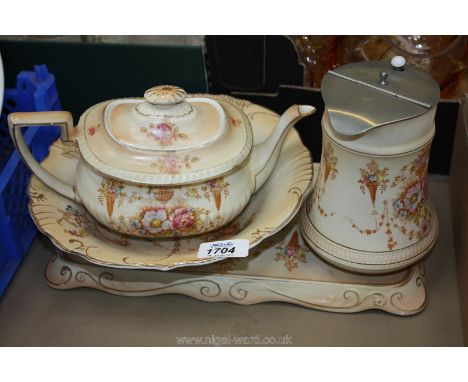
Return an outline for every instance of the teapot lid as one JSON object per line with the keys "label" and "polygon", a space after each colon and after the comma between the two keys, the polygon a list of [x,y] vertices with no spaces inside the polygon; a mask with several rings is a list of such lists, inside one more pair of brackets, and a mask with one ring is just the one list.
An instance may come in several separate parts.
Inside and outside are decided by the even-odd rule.
{"label": "teapot lid", "polygon": [[250,123],[243,113],[233,105],[207,98],[197,97],[188,97],[184,90],[175,86],[164,85],[154,87],[146,91],[143,99],[128,98],[108,101],[94,106],[83,115],[80,121],[81,130],[77,138],[81,154],[88,163],[102,173],[111,177],[131,182],[163,186],[189,183],[211,179],[225,174],[243,162],[249,156],[252,146],[252,133]]}
{"label": "teapot lid", "polygon": [[327,73],[323,79],[321,89],[332,127],[339,133],[346,136],[353,136],[362,134],[376,127],[416,117],[437,106],[440,94],[440,88],[436,81],[427,73],[413,66],[407,65],[404,57],[396,56],[390,62],[376,61],[369,61],[347,64]]}

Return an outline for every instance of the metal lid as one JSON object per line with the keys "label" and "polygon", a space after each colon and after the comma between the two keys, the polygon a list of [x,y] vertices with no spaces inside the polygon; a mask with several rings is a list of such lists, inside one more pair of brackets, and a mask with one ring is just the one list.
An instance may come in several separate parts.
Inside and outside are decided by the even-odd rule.
{"label": "metal lid", "polygon": [[425,72],[412,66],[405,66],[405,58],[397,56],[393,58],[391,62],[371,61],[348,64],[327,73],[322,82],[322,93],[332,126],[338,133],[348,136],[360,135],[376,127],[416,117],[437,106],[440,94],[439,86],[433,78]]}

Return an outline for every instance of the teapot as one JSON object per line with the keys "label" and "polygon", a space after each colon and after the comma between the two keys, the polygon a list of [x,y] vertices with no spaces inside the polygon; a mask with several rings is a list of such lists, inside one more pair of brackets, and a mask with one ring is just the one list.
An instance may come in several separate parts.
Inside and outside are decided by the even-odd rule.
{"label": "teapot", "polygon": [[414,67],[407,65],[404,58],[397,56],[389,62],[370,61],[348,64],[326,73],[322,83],[322,93],[326,106],[322,121],[322,151],[319,171],[316,183],[301,212],[300,225],[304,238],[314,251],[328,261],[345,269],[365,273],[379,273],[393,271],[410,265],[429,252],[434,245],[438,234],[438,220],[433,207],[428,198],[428,186],[427,179],[430,148],[435,131],[434,119],[440,92],[438,84],[425,72]]}
{"label": "teapot", "polygon": [[[165,238],[195,235],[217,229],[233,220],[244,208],[253,194],[260,189],[274,168],[287,133],[297,121],[315,111],[315,107],[304,105],[293,105],[280,117],[275,128],[263,142],[253,146],[252,128],[246,115],[238,108],[226,102],[202,97],[187,97],[186,91],[176,86],[162,85],[153,87],[145,92],[144,98],[129,98],[106,101],[91,107],[81,116],[78,125],[74,127],[71,114],[67,111],[19,113],[9,114],[8,121],[11,137],[22,158],[36,176],[52,190],[85,206],[89,213],[105,226],[123,234],[147,238]],[[61,125],[61,140],[66,145],[77,145],[81,156],[77,166],[74,185],[65,184],[46,170],[34,159],[24,141],[21,128],[29,125]]]}

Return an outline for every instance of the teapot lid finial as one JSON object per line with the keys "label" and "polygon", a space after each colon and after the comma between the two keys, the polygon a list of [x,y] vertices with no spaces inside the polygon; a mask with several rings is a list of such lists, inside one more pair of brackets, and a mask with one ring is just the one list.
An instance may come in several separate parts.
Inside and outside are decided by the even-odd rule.
{"label": "teapot lid finial", "polygon": [[160,86],[155,86],[145,91],[144,96],[145,100],[150,103],[154,105],[171,105],[179,103],[183,101],[186,97],[186,92],[181,88],[177,86],[169,85],[158,85]]}
{"label": "teapot lid finial", "polygon": [[145,91],[144,96],[145,102],[142,103],[136,106],[136,111],[143,116],[155,118],[171,118],[194,117],[193,112],[195,111],[189,103],[185,101],[187,94],[184,89],[177,86],[169,85],[157,85]]}

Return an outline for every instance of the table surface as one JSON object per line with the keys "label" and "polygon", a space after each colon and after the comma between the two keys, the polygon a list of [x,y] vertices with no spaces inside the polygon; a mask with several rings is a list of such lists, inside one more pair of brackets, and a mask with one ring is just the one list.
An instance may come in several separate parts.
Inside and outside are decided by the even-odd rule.
{"label": "table surface", "polygon": [[440,236],[435,248],[426,261],[428,300],[425,310],[416,316],[400,317],[378,311],[371,311],[349,314],[323,312],[283,303],[264,303],[247,307],[225,302],[209,303],[181,295],[166,295],[136,298],[111,295],[98,291],[84,288],[60,291],[46,286],[43,276],[45,267],[54,250],[50,240],[39,234],[0,303],[0,345],[5,346],[177,346],[177,337],[233,338],[235,336],[262,337],[277,337],[290,336],[292,345],[299,346],[463,346],[462,328],[457,285],[448,184],[446,177],[430,177],[431,199],[435,206],[440,222]]}

